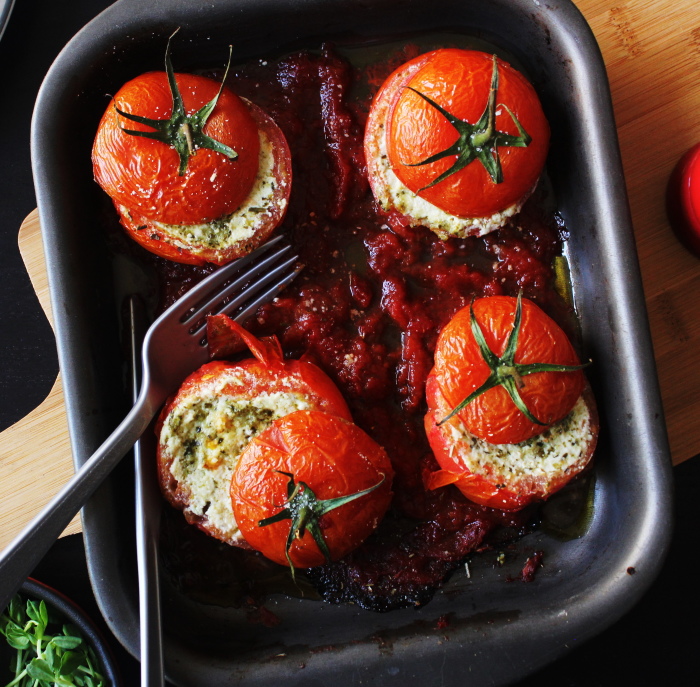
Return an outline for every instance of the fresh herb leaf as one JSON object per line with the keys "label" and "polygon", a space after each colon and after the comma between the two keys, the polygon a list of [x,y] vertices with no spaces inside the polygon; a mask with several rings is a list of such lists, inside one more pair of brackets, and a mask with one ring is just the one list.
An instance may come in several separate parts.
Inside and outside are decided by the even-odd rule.
{"label": "fresh herb leaf", "polygon": [[51,668],[46,660],[41,658],[35,658],[28,664],[27,671],[29,676],[34,679],[48,681],[53,681],[55,676],[54,672]]}
{"label": "fresh herb leaf", "polygon": [[5,634],[8,644],[13,648],[20,650],[27,649],[31,643],[30,639],[22,629],[16,627],[9,628]]}
{"label": "fresh herb leaf", "polygon": [[77,628],[68,624],[60,626],[49,610],[44,601],[23,600],[17,594],[0,617],[0,634],[4,635],[9,646],[16,649],[9,666],[13,678],[5,687],[106,687],[106,681],[97,668],[98,660],[92,648],[87,644]]}
{"label": "fresh herb leaf", "polygon": [[55,646],[65,650],[71,650],[77,648],[83,641],[81,637],[75,636],[55,636],[52,641]]}
{"label": "fresh herb leaf", "polygon": [[62,655],[61,659],[60,670],[63,675],[71,675],[77,671],[81,667],[83,658],[82,653],[72,651],[68,651]]}
{"label": "fresh herb leaf", "polygon": [[40,603],[31,600],[27,602],[26,613],[29,618],[39,625],[46,624],[42,622],[42,616],[40,610]]}

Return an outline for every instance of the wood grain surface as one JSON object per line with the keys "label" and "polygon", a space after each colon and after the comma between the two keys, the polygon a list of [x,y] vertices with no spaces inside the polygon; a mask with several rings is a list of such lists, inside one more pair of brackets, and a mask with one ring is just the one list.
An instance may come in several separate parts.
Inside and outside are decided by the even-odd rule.
{"label": "wood grain surface", "polygon": [[[700,261],[685,250],[674,237],[665,215],[664,198],[668,177],[680,156],[700,139],[700,3],[696,0],[638,0],[617,3],[610,0],[577,0],[577,4],[597,37],[608,71],[646,297],[673,461],[675,465],[700,453],[700,374],[695,355],[700,343]],[[69,477],[73,470],[59,378],[45,401],[31,414],[3,432],[0,453],[0,549],[6,545]],[[19,237],[20,250],[39,299],[50,319],[50,310],[37,213],[33,212],[22,225]],[[80,523],[76,518],[65,532],[77,532]]]}
{"label": "wood grain surface", "polygon": [[[4,548],[62,487],[73,473],[72,457],[65,412],[60,374],[47,397],[35,410],[0,434],[0,520],[3,524],[0,533],[0,549]],[[19,232],[19,248],[35,292],[51,324],[53,323],[38,215],[35,209],[24,221]],[[64,531],[64,535],[81,531],[80,519],[77,515]]]}
{"label": "wood grain surface", "polygon": [[672,455],[674,465],[700,453],[700,372],[695,358],[700,345],[700,261],[681,246],[670,229],[665,210],[665,192],[669,175],[682,154],[700,140],[700,3],[695,0],[633,0],[625,3],[607,0],[578,0],[577,4],[589,23],[600,45],[608,73],[645,292]]}

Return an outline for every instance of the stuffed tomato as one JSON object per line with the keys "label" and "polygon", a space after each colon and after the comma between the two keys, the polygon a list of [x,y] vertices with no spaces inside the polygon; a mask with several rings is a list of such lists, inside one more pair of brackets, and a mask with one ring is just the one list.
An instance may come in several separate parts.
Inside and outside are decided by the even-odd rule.
{"label": "stuffed tomato", "polygon": [[149,251],[172,261],[199,265],[210,263],[222,265],[249,252],[265,241],[284,218],[291,189],[292,172],[290,151],[282,131],[266,113],[249,101],[239,97],[222,84],[200,75],[174,73],[167,45],[165,72],[148,72],[126,83],[116,94],[101,119],[93,146],[92,159],[95,179],[111,198],[128,235]]}
{"label": "stuffed tomato", "polygon": [[522,74],[496,56],[475,50],[441,49],[421,55],[407,62],[390,75],[374,98],[365,132],[365,150],[370,182],[375,197],[384,210],[398,214],[409,225],[428,227],[443,239],[483,234],[497,229],[518,212],[535,187],[545,164],[550,136],[549,127],[535,90]]}
{"label": "stuffed tomato", "polygon": [[165,497],[174,507],[183,511],[187,520],[212,536],[233,545],[247,546],[234,517],[230,497],[231,477],[241,455],[251,440],[278,419],[301,410],[321,411],[351,421],[350,413],[342,396],[331,380],[317,366],[303,360],[285,360],[276,338],[258,340],[231,320],[228,325],[236,331],[249,347],[254,356],[238,362],[213,361],[204,365],[186,379],[177,393],[166,405],[161,413],[157,428],[158,442],[157,457],[160,486]]}
{"label": "stuffed tomato", "polygon": [[425,420],[426,435],[442,470],[428,475],[426,481],[430,489],[454,483],[471,501],[495,508],[517,510],[534,501],[545,499],[563,486],[587,466],[593,454],[598,434],[598,419],[594,400],[575,351],[561,328],[530,300],[498,296],[479,299],[456,314],[440,334],[435,353],[435,365],[428,378],[426,388],[428,411]]}
{"label": "stuffed tomato", "polygon": [[361,544],[375,529],[388,509],[392,496],[393,469],[385,450],[354,423],[328,413],[308,410],[295,412],[277,420],[251,442],[241,456],[231,482],[231,496],[235,518],[246,541],[273,561],[292,567],[312,567],[341,558]]}

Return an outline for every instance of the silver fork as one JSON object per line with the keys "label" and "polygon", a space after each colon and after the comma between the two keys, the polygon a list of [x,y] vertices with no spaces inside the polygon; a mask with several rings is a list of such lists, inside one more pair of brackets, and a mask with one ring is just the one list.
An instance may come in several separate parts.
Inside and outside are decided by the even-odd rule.
{"label": "silver fork", "polygon": [[241,322],[255,312],[260,305],[270,300],[295,278],[301,268],[295,265],[298,256],[288,256],[291,249],[277,238],[262,246],[252,253],[214,272],[193,288],[163,313],[151,326],[145,335],[142,350],[143,373],[141,391],[135,404],[124,420],[73,476],[61,490],[0,555],[0,610],[5,608],[14,594],[71,520],[142,434],[169,395],[177,389],[186,376],[209,359],[204,333],[207,313],[231,313]]}
{"label": "silver fork", "polygon": [[[160,594],[160,567],[158,554],[162,496],[158,484],[157,467],[154,461],[156,439],[155,433],[146,431],[136,442],[133,448],[134,455],[136,548],[139,598],[140,687],[164,687],[165,683]],[[129,299],[130,339],[133,400],[137,400],[140,392],[142,372],[140,361],[142,344],[146,329],[145,309],[140,298],[134,296]]]}

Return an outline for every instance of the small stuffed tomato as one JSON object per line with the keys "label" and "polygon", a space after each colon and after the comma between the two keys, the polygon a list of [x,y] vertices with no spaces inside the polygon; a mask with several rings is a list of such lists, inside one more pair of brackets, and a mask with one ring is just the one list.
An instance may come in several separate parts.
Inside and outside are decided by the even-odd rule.
{"label": "small stuffed tomato", "polygon": [[428,411],[425,420],[427,436],[441,470],[426,476],[429,489],[454,483],[471,501],[495,508],[517,510],[534,501],[547,498],[584,469],[592,457],[598,434],[598,421],[595,403],[574,350],[563,331],[539,308],[529,300],[509,297],[482,298],[457,313],[440,334],[435,353],[435,365],[428,377],[426,388]]}
{"label": "small stuffed tomato", "polygon": [[441,49],[417,57],[404,64],[389,77],[374,98],[365,132],[365,150],[371,186],[376,199],[385,210],[400,214],[408,225],[428,227],[443,239],[484,234],[499,228],[520,209],[537,184],[545,163],[550,137],[549,127],[535,90],[522,74],[494,55],[472,50]]}
{"label": "small stuffed tomato", "polygon": [[249,252],[267,239],[284,217],[291,188],[291,157],[285,137],[273,120],[259,108],[211,79],[199,75],[173,73],[170,61],[166,55],[166,72],[152,72],[136,77],[119,90],[102,117],[93,146],[92,157],[95,179],[112,199],[126,232],[147,250],[170,260],[192,264],[223,264]]}
{"label": "small stuffed tomato", "polygon": [[235,518],[247,543],[271,560],[294,569],[312,567],[341,558],[361,544],[375,530],[391,503],[393,471],[386,452],[358,426],[340,417],[317,411],[299,411],[279,419],[252,441],[240,458],[231,483],[231,496]]}
{"label": "small stuffed tomato", "polygon": [[229,493],[231,477],[241,454],[253,438],[283,416],[301,410],[321,411],[350,420],[350,412],[337,387],[317,366],[302,360],[285,360],[276,338],[258,340],[233,322],[254,356],[238,362],[213,361],[204,365],[187,378],[177,393],[166,405],[160,415],[156,430],[158,438],[157,459],[161,490],[171,505],[183,511],[186,519],[208,534],[229,544],[246,546],[233,515]]}

